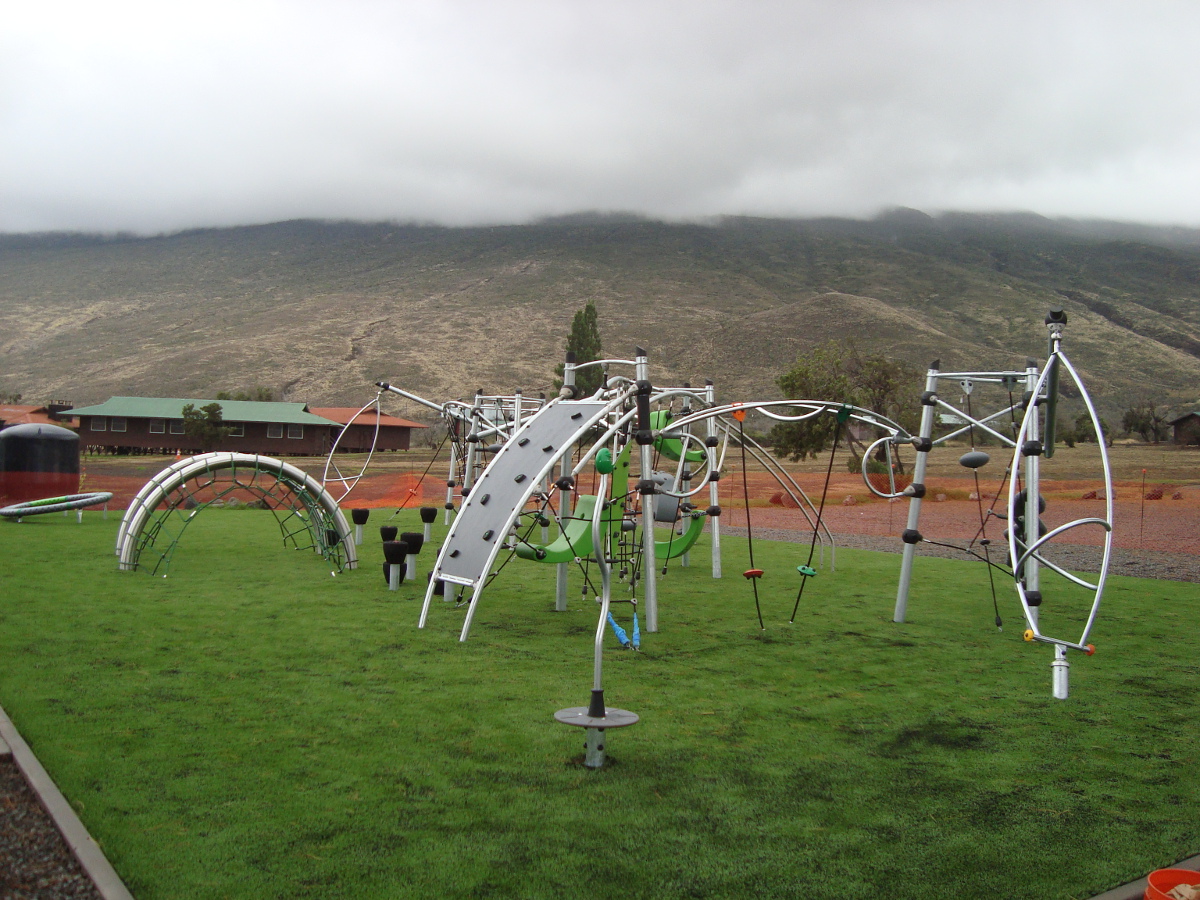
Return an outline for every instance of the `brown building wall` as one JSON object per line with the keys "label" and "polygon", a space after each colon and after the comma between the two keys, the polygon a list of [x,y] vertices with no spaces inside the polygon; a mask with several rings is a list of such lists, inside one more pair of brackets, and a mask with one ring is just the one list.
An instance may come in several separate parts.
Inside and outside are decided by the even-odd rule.
{"label": "brown building wall", "polygon": [[[352,424],[338,445],[339,451],[356,452],[364,452],[369,450],[375,437],[375,424],[364,425]],[[410,441],[411,429],[407,427],[380,425],[376,450],[385,451],[410,449]]]}
{"label": "brown building wall", "polygon": [[[133,451],[174,453],[177,449],[188,454],[201,453],[202,447],[190,446],[187,435],[170,433],[172,420],[157,420],[129,417],[124,420],[125,431],[112,431],[112,417],[81,416],[79,430],[80,442],[83,447],[107,451]],[[282,425],[282,437],[268,437],[269,423],[244,423],[228,422],[227,425],[242,424],[244,436],[229,436],[213,450],[259,454],[268,456],[303,455],[326,455],[336,433],[336,427],[310,424],[303,425],[302,437],[289,437],[289,425]],[[163,433],[151,432],[151,422],[164,421]],[[92,419],[105,418],[103,431],[94,430]]]}
{"label": "brown building wall", "polygon": [[1181,445],[1200,444],[1200,415],[1193,414],[1186,417],[1174,425],[1174,442]]}

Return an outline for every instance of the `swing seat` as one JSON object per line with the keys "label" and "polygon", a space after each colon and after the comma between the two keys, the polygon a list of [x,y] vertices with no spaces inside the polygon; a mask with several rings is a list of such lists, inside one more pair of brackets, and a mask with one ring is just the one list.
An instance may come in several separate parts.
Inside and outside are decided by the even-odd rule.
{"label": "swing seat", "polygon": [[808,577],[815,577],[817,574],[816,570],[812,567],[807,565],[800,565],[796,567],[798,572],[802,575]]}
{"label": "swing seat", "polygon": [[748,569],[743,574],[746,579],[754,579],[761,578],[764,574],[764,570],[760,569]]}

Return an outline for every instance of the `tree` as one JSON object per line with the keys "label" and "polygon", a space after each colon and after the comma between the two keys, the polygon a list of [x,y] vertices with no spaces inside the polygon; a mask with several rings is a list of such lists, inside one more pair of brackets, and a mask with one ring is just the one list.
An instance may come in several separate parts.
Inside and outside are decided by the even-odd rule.
{"label": "tree", "polygon": [[1066,421],[1061,418],[1056,418],[1056,427],[1055,431],[1057,440],[1062,442],[1069,448],[1074,448],[1077,441],[1077,437],[1074,424]]}
{"label": "tree", "polygon": [[193,404],[186,404],[182,411],[184,434],[205,451],[211,450],[231,433],[232,429],[222,425],[223,419],[222,407],[216,402],[205,405],[197,410]]}
{"label": "tree", "polygon": [[[792,369],[776,380],[786,398],[836,400],[853,403],[856,399],[854,389],[847,371],[847,357],[843,348],[834,343],[827,343],[814,349],[808,356],[799,358]],[[836,428],[834,417],[822,415],[804,422],[780,423],[774,426],[769,434],[772,445],[779,455],[789,455],[793,461],[821,453],[832,439]]]}
{"label": "tree", "polygon": [[[566,343],[566,352],[574,352],[576,365],[602,359],[602,347],[598,324],[598,315],[594,303],[589,301],[584,308],[576,312],[572,324],[571,331]],[[599,367],[590,367],[576,373],[575,381],[578,396],[591,396],[602,385],[603,373]],[[564,365],[559,363],[554,370],[557,376],[556,387],[561,387]]]}
{"label": "tree", "polygon": [[[920,373],[908,364],[877,354],[861,354],[853,347],[830,342],[814,349],[810,354],[797,360],[793,368],[776,380],[787,398],[839,401],[870,409],[899,423],[911,431],[915,431],[919,407]],[[778,424],[772,430],[770,437],[777,452],[791,457],[793,461],[820,454],[827,448],[835,433],[836,421],[833,416],[823,415],[803,422]],[[843,429],[842,435],[851,449],[858,448],[860,458],[868,447],[848,429]],[[880,459],[887,458],[881,447]]]}
{"label": "tree", "polygon": [[[1081,443],[1097,443],[1097,436],[1090,415],[1086,412],[1082,412],[1075,420],[1074,426],[1075,440]],[[1099,424],[1106,446],[1112,446],[1111,430],[1107,422],[1101,418]]]}
{"label": "tree", "polygon": [[1144,441],[1158,443],[1170,436],[1166,410],[1159,407],[1153,399],[1142,399],[1126,410],[1122,420],[1122,427],[1126,433],[1138,433]]}

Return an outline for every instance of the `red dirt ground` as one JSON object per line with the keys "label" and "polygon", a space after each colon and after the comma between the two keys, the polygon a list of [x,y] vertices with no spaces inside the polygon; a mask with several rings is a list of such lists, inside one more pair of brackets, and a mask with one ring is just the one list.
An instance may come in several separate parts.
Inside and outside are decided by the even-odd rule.
{"label": "red dirt ground", "polygon": [[[1117,482],[1114,545],[1120,548],[1154,550],[1200,555],[1200,487],[1191,486],[1179,488],[1180,499],[1172,499],[1173,491],[1164,492],[1163,499],[1142,500],[1139,482]],[[844,475],[832,478],[826,499],[823,519],[833,533],[899,536],[906,526],[908,501],[888,501],[871,497],[858,476]],[[962,541],[971,539],[980,527],[980,507],[976,501],[967,499],[975,484],[969,478],[929,480],[918,529],[928,538]],[[422,484],[416,474],[371,474],[362,479],[342,505],[372,508],[442,506],[446,490],[444,479],[428,477]],[[1079,518],[1104,515],[1104,500],[1081,500],[1084,493],[1095,488],[1093,483],[1052,481],[1043,483],[1048,509],[1043,519],[1049,527]],[[770,497],[779,493],[779,485],[763,473],[751,473],[747,479],[754,527],[804,531],[811,529],[800,511],[770,504]],[[124,509],[146,479],[140,476],[105,474],[88,478],[88,489],[114,491],[113,508]],[[745,509],[740,475],[726,476],[720,483],[720,500],[725,522],[731,526],[745,526]],[[1060,539],[1067,543],[1098,545],[1102,534],[1098,527],[1077,528]],[[798,475],[797,480],[815,505],[820,503],[824,475]],[[987,536],[999,542],[1003,523],[989,517]],[[998,488],[994,482],[982,484],[985,511]],[[697,506],[708,506],[706,491],[697,498]],[[848,496],[856,499],[854,505],[843,505]],[[1003,499],[994,506],[997,511],[1004,511]]]}

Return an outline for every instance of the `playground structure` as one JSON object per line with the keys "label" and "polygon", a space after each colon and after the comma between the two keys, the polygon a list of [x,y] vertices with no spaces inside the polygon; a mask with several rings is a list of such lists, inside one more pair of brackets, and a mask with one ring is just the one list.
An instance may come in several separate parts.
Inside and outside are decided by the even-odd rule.
{"label": "playground structure", "polygon": [[[916,546],[926,540],[919,530],[928,455],[935,447],[966,434],[971,436],[972,449],[959,462],[976,473],[976,496],[981,505],[980,530],[963,552],[979,556],[972,547],[985,531],[989,515],[1004,519],[1008,563],[1027,626],[1024,636],[1027,641],[1052,644],[1055,653],[1052,665],[1052,693],[1056,699],[1066,699],[1069,692],[1067,650],[1095,653],[1088,639],[1100,608],[1111,557],[1114,513],[1112,475],[1104,440],[1099,441],[1106,513],[1101,517],[1083,517],[1048,530],[1040,518],[1047,505],[1040,489],[1041,461],[1054,456],[1056,418],[1063,371],[1071,379],[1097,435],[1102,434],[1099,416],[1080,376],[1061,348],[1067,315],[1058,308],[1047,315],[1048,349],[1046,364],[1039,369],[1036,359],[1027,359],[1024,370],[1012,371],[943,373],[937,360],[929,367],[922,396],[922,414],[918,434],[908,440],[916,451],[912,483],[901,492],[882,492],[867,484],[878,496],[910,498],[906,526],[901,538],[904,545],[893,621],[905,622]],[[1042,569],[1047,569],[1092,594],[1081,633],[1077,639],[1050,636],[1041,630]],[[1051,540],[1084,526],[1102,529],[1102,546],[1099,572],[1091,582],[1056,564],[1047,552]],[[973,449],[976,428],[1012,452],[996,501],[1007,486],[1006,512],[983,511],[977,470],[987,462],[987,454]],[[970,399],[977,386],[997,385],[1009,394],[1007,405],[977,417]],[[934,412],[943,408],[964,423],[961,427],[934,439]],[[965,408],[954,407],[938,395],[940,383],[952,379],[962,390]],[[890,464],[892,449],[904,439],[894,436],[879,440],[868,452],[882,446]],[[993,567],[986,539],[980,541],[984,562]],[[1007,417],[1013,429],[1007,434],[995,425]]]}
{"label": "playground structure", "polygon": [[[425,628],[433,597],[455,594],[467,609],[458,640],[466,641],[486,587],[512,557],[557,565],[556,609],[566,609],[567,567],[580,565],[601,609],[594,640],[594,679],[590,705],[559,711],[558,721],[588,729],[587,765],[603,765],[605,729],[636,723],[636,714],[605,707],[602,676],[603,638],[608,624],[624,647],[639,647],[638,603],[644,607],[646,633],[660,630],[656,575],[659,561],[686,558],[709,522],[714,578],[721,578],[719,482],[730,441],[751,456],[773,475],[813,529],[809,562],[796,567],[800,577],[796,608],[813,575],[812,550],[828,545],[833,564],[834,542],[822,515],[829,479],[817,506],[786,471],[743,431],[747,411],[778,422],[800,422],[820,416],[835,416],[838,432],[851,420],[878,432],[862,459],[883,455],[888,472],[897,449],[910,445],[916,453],[912,483],[900,489],[894,479],[882,490],[862,465],[863,482],[876,497],[910,500],[894,621],[904,622],[916,545],[927,539],[918,530],[927,458],[933,447],[969,432],[973,448],[960,461],[975,470],[988,459],[973,446],[976,428],[1012,449],[1006,514],[988,512],[1007,521],[1008,562],[1027,625],[1025,640],[1054,645],[1053,697],[1068,697],[1067,651],[1095,652],[1087,640],[1099,611],[1111,553],[1113,507],[1110,466],[1101,446],[1107,512],[1046,530],[1040,521],[1040,459],[1052,457],[1059,382],[1063,372],[1073,381],[1098,434],[1100,420],[1078,374],[1061,349],[1066,316],[1057,309],[1048,316],[1049,352],[1044,368],[1030,358],[1022,371],[942,373],[936,361],[927,372],[918,434],[877,413],[835,400],[794,399],[716,404],[713,387],[654,388],[645,351],[638,347],[633,360],[605,359],[578,365],[568,353],[561,392],[553,399],[476,394],[472,403],[436,403],[382,381],[367,410],[389,391],[437,411],[445,419],[452,452],[444,512],[450,528],[430,573],[418,624]],[[206,454],[171,465],[144,486],[122,520],[116,548],[123,569],[138,569],[141,554],[152,547],[157,556],[152,572],[167,564],[184,528],[198,510],[239,489],[257,495],[275,512],[285,542],[297,545],[301,535],[338,570],[357,567],[356,541],[338,506],[366,471],[347,478],[333,464],[335,440],[323,481],[344,488],[339,499],[303,472],[277,460],[232,453]],[[1078,640],[1051,635],[1040,627],[1041,571],[1046,569],[1093,593],[1085,624]],[[1099,574],[1090,582],[1057,565],[1046,552],[1052,539],[1087,525],[1104,530],[1104,545]],[[977,384],[1024,389],[1020,400],[982,417],[949,405],[937,395],[940,381],[956,379],[968,399]],[[632,640],[612,617],[613,581],[625,582],[634,611]],[[592,397],[577,397],[575,373],[588,364],[603,367],[602,385]],[[941,407],[965,418],[965,427],[933,439],[934,412]],[[751,566],[743,575],[751,582],[762,628],[748,494],[744,485]],[[579,493],[585,468],[592,466],[600,482],[594,494]],[[1007,414],[1015,424],[1018,411],[1022,419],[1010,437],[992,424]],[[656,456],[676,463],[674,472],[658,471]],[[586,575],[589,563],[600,573],[599,592]],[[690,502],[707,489],[709,504],[704,510]],[[960,547],[995,568],[984,542],[984,555]],[[609,375],[616,366],[632,366],[633,375]],[[233,477],[219,486],[215,473],[226,469]],[[655,533],[659,524],[671,528],[665,541]],[[171,537],[164,550],[155,546],[161,533]]]}
{"label": "playground structure", "polygon": [[[492,461],[478,474],[465,475],[461,507],[435,565],[418,624],[424,628],[437,580],[470,594],[459,640],[466,640],[483,593],[502,551],[561,566],[584,557],[628,570],[630,534],[641,526],[641,560],[664,559],[663,543],[652,536],[658,503],[672,499],[690,518],[681,546],[700,536],[703,518],[687,501],[708,486],[712,503],[705,512],[713,538],[714,575],[720,578],[719,515],[715,487],[731,436],[745,449],[761,450],[741,430],[741,418],[749,409],[775,421],[799,421],[819,415],[836,415],[840,424],[853,419],[878,431],[864,458],[882,454],[890,472],[897,448],[908,445],[916,452],[912,483],[900,490],[894,481],[881,489],[863,472],[864,483],[875,497],[909,500],[894,621],[904,622],[916,545],[925,540],[918,530],[928,453],[938,444],[981,430],[1013,452],[1007,472],[1007,513],[988,513],[1007,522],[1008,563],[1027,625],[1026,640],[1054,645],[1053,694],[1060,700],[1068,695],[1066,651],[1095,652],[1087,640],[1098,613],[1111,554],[1112,512],[1111,469],[1102,454],[1106,515],[1071,521],[1048,531],[1037,516],[1045,502],[1040,493],[1039,462],[1053,455],[1053,427],[1062,372],[1071,379],[1097,429],[1099,419],[1082,381],[1061,348],[1066,315],[1056,309],[1045,320],[1050,334],[1047,362],[1041,369],[1032,358],[1022,371],[941,373],[936,362],[927,374],[917,435],[879,414],[834,401],[793,400],[714,404],[711,390],[655,389],[649,384],[646,355],[639,349],[634,360],[598,360],[607,372],[603,387],[590,399],[573,397],[574,360],[567,360],[563,392],[529,417],[509,416],[492,434],[508,433],[509,439],[487,448]],[[1040,625],[1041,572],[1047,569],[1092,593],[1086,623],[1078,639],[1048,634]],[[1092,581],[1081,578],[1053,561],[1047,547],[1055,538],[1082,526],[1103,530],[1101,569]],[[948,404],[937,395],[939,383],[954,378],[968,396],[976,385],[997,385],[1022,395],[999,410],[978,416]],[[815,535],[832,542],[820,513],[785,472],[779,478],[809,519]],[[658,602],[652,570],[643,563],[642,586],[647,632],[658,631]],[[573,507],[569,500],[586,465],[610,477],[602,481],[610,495],[577,495]],[[967,425],[934,439],[934,411],[941,408],[965,417]],[[652,456],[655,449],[679,461],[673,480],[656,479]],[[640,472],[635,490],[628,490],[631,439],[639,446]],[[534,526],[558,522],[557,540],[531,541]],[[650,406],[685,397],[688,405],[679,417]],[[634,379],[606,377],[609,365],[634,365]],[[975,469],[988,458],[973,448],[961,461]],[[986,553],[961,548],[997,568],[1003,568]],[[1009,416],[1014,430],[1006,435],[996,421]],[[802,589],[815,570],[799,566]],[[753,565],[745,575],[752,581],[761,574]],[[703,472],[691,471],[690,465],[703,462]],[[773,472],[769,455],[760,459]]]}
{"label": "playground structure", "polygon": [[[592,398],[574,398],[575,361],[568,357],[561,394],[519,425],[472,484],[464,486],[463,500],[432,570],[418,625],[424,628],[439,584],[471,592],[459,640],[465,641],[500,552],[566,567],[568,559],[593,561],[600,574],[600,613],[595,634],[593,690],[589,706],[559,711],[558,721],[587,728],[587,765],[603,765],[604,729],[636,723],[636,715],[621,709],[609,714],[603,696],[602,653],[606,625],[611,625],[624,645],[624,633],[611,618],[614,572],[629,585],[631,598],[640,584],[648,633],[659,629],[655,571],[659,561],[685,555],[709,520],[714,538],[714,575],[720,577],[717,487],[728,444],[735,429],[744,453],[750,443],[740,425],[747,409],[759,409],[782,421],[795,421],[826,413],[855,418],[895,434],[900,426],[865,410],[819,401],[779,401],[756,404],[715,406],[711,383],[701,393],[686,387],[656,390],[649,381],[647,355],[639,347],[633,360],[605,360],[587,364],[605,366],[604,384]],[[789,476],[780,482],[810,519],[815,536],[821,532],[821,514]],[[590,465],[599,473],[599,488],[595,495],[575,495],[583,472]],[[533,543],[529,537],[537,527],[547,527],[556,518],[559,536],[554,542]],[[677,462],[674,476],[655,471],[655,451]],[[682,399],[685,413],[673,424],[668,410],[651,407]],[[712,503],[703,512],[690,504],[692,497],[708,489]],[[639,460],[637,486],[630,490],[632,448],[637,445]],[[606,375],[612,365],[633,365],[634,377]],[[663,542],[655,534],[656,520],[671,524],[672,535]],[[704,423],[704,438],[692,433],[692,424]],[[638,630],[635,612],[632,644],[636,647]],[[701,475],[688,468],[700,462],[705,466]]]}
{"label": "playground structure", "polygon": [[[651,477],[662,490],[652,505],[656,523],[678,526],[668,539],[655,541],[656,560],[679,559],[688,566],[688,552],[702,534],[707,517],[712,548],[713,577],[722,578],[720,540],[718,481],[731,436],[776,480],[818,535],[823,559],[827,547],[833,564],[835,551],[832,534],[820,521],[814,504],[791,476],[766,450],[727,419],[714,419],[703,443],[683,430],[683,436],[659,434],[677,415],[672,408],[660,408],[650,413],[650,430],[654,431]],[[574,491],[576,478],[593,455],[613,466],[612,493],[625,497],[632,449],[628,417],[610,436],[612,445],[605,454],[598,445],[572,468],[572,452],[583,448],[579,436],[600,427],[598,423],[583,424],[562,450],[556,479],[553,468],[528,483],[533,500],[543,502],[543,508],[531,516],[543,529],[540,543],[524,533],[509,546],[520,558],[559,565],[556,587],[556,610],[566,610],[566,572],[569,562],[591,558],[593,546],[590,530],[591,511],[597,495]],[[451,446],[445,505],[446,525],[468,499],[484,471],[516,431],[548,404],[544,397],[532,402],[519,392],[512,395],[488,395],[478,391],[470,405],[456,400],[442,405],[385,382],[377,384],[381,392],[391,392],[437,411],[445,421]],[[679,416],[691,416],[694,408],[714,406],[714,387],[710,381],[700,390],[685,384],[682,388],[652,389],[652,404],[680,402]],[[697,487],[694,466],[707,460],[711,451],[718,462],[706,470]],[[605,402],[631,410],[629,397],[619,398],[609,390]],[[611,511],[604,518],[613,530],[630,519]],[[635,365],[635,361],[609,359],[584,364],[608,367],[621,364]],[[707,489],[709,505],[701,510],[689,500]],[[570,382],[579,367],[570,359],[563,375]],[[348,478],[337,472],[331,482],[354,483],[361,474]],[[655,468],[664,460],[676,464],[670,472]],[[565,478],[572,481],[565,492],[557,483]],[[558,502],[545,505],[546,496],[556,493]],[[630,527],[626,524],[623,545],[628,548]],[[554,541],[548,529],[552,523],[556,526]],[[379,402],[379,393],[364,410]],[[696,446],[683,449],[684,439]]]}
{"label": "playground structure", "polygon": [[[182,459],[158,473],[144,485],[127,508],[117,533],[116,550],[121,570],[147,569],[152,575],[168,565],[188,523],[202,510],[228,498],[248,494],[258,499],[275,515],[285,545],[317,551],[335,568],[332,574],[357,567],[357,554],[353,533],[334,498],[316,480],[294,466],[270,457],[219,451]],[[148,551],[154,558],[153,564],[146,567],[141,558]]]}
{"label": "playground structure", "polygon": [[18,522],[27,517],[76,510],[78,522],[82,522],[82,510],[91,506],[106,505],[114,494],[100,491],[81,492],[82,483],[78,435],[70,429],[48,424],[28,423],[0,429],[0,517]]}
{"label": "playground structure", "polygon": [[20,522],[22,518],[37,515],[76,510],[79,520],[82,521],[82,509],[92,506],[104,505],[107,511],[107,502],[113,498],[112,492],[89,492],[22,502],[0,508],[0,516]]}

